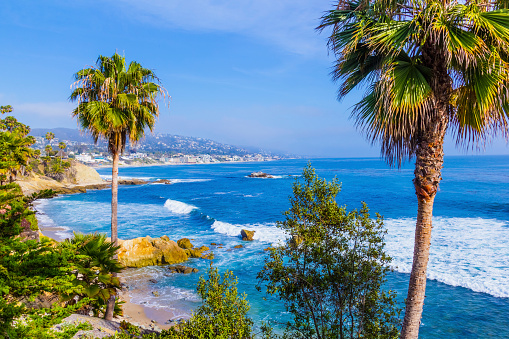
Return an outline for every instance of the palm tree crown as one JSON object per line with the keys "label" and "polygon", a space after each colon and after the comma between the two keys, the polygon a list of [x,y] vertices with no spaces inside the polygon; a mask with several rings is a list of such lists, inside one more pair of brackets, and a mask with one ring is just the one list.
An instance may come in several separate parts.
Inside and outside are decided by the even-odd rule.
{"label": "palm tree crown", "polygon": [[418,137],[427,127],[429,122],[436,120],[443,110],[455,128],[459,140],[472,141],[487,136],[492,129],[507,132],[508,114],[509,11],[503,8],[505,3],[483,1],[464,4],[453,1],[419,1],[397,0],[346,1],[340,0],[337,9],[328,12],[323,18],[319,30],[332,25],[333,31],[329,41],[330,48],[338,57],[332,76],[341,83],[338,95],[340,99],[358,86],[369,85],[366,95],[355,107],[353,115],[372,140],[381,142],[383,153],[391,164],[414,155],[418,146]]}
{"label": "palm tree crown", "polygon": [[75,74],[74,90],[69,99],[79,102],[72,115],[78,118],[79,125],[84,129],[90,131],[96,142],[100,138],[107,139],[110,152],[114,154],[123,151],[127,141],[135,142],[143,138],[146,128],[152,130],[159,112],[157,101],[158,94],[165,95],[165,90],[157,84],[158,80],[152,70],[143,67],[139,63],[132,61],[127,68],[125,58],[116,53],[111,57],[100,56],[97,61],[96,66],[83,69]]}

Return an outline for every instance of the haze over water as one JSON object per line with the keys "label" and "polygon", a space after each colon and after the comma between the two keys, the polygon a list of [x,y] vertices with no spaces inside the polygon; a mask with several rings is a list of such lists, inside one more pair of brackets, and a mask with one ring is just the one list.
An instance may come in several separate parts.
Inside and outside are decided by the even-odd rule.
{"label": "haze over water", "polygon": [[[245,291],[252,306],[251,316],[257,321],[263,319],[286,320],[283,310],[274,299],[262,300],[266,295],[255,290],[257,272],[261,269],[266,254],[263,249],[284,239],[285,235],[276,226],[276,221],[283,220],[282,212],[288,209],[292,184],[307,164],[307,160],[286,160],[277,162],[129,168],[120,168],[120,177],[173,180],[173,185],[155,184],[136,186],[121,186],[119,190],[119,237],[125,239],[149,235],[155,238],[166,234],[174,241],[184,237],[192,238],[194,245],[224,244],[222,249],[212,247],[215,255],[214,265],[222,271],[230,268],[239,279],[239,291]],[[446,157],[440,190],[435,201],[432,240],[424,314],[420,338],[509,338],[509,245],[509,156],[504,156]],[[391,169],[379,159],[312,159],[311,163],[319,176],[331,179],[336,176],[343,184],[337,201],[351,209],[361,207],[361,200],[367,203],[374,218],[376,211],[385,217],[387,251],[393,258],[394,272],[389,275],[387,288],[397,290],[401,304],[405,298],[412,258],[416,210],[417,206],[412,182],[414,165],[406,165],[401,170]],[[191,259],[186,265],[200,268],[200,274],[172,275],[163,267],[132,268],[126,272],[134,302],[179,311],[183,317],[200,304],[195,289],[199,275],[207,269],[209,260]],[[100,190],[48,200],[38,207],[45,213],[39,217],[42,222],[67,227],[70,231],[110,233],[110,190]],[[243,242],[239,236],[241,228],[256,230],[254,242]],[[274,179],[247,178],[254,171],[262,171],[275,175]],[[111,176],[111,169],[99,169],[100,175]],[[161,296],[155,297],[150,293],[156,289]],[[237,244],[242,244],[244,248],[231,250]],[[156,278],[157,284],[148,282],[152,278]]]}

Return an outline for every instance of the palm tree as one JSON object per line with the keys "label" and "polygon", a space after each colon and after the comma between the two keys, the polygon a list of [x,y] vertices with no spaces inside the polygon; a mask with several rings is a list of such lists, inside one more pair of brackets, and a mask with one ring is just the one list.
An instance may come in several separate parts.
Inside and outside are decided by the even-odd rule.
{"label": "palm tree", "polygon": [[48,140],[49,144],[51,141],[51,140],[55,138],[55,134],[52,132],[47,132],[45,136],[45,139]]}
{"label": "palm tree", "polygon": [[66,147],[67,147],[65,143],[64,142],[60,142],[58,148],[59,146],[60,151],[61,150],[60,160],[62,163],[63,151]]}
{"label": "palm tree", "polygon": [[352,115],[371,141],[380,142],[382,154],[391,165],[400,165],[403,160],[415,157],[414,184],[418,202],[414,255],[401,338],[417,338],[423,309],[432,224],[433,202],[439,187],[443,162],[443,139],[450,126],[461,145],[480,146],[490,136],[500,131],[507,137],[509,99],[509,13],[506,2],[480,0],[475,2],[460,3],[449,0],[412,1],[408,0],[387,1],[383,0],[339,0],[336,8],[324,14],[319,30],[331,27],[332,33],[329,39],[329,47],[337,59],[331,76],[340,83],[338,98],[342,98],[355,88],[367,88],[365,96],[354,108]]}
{"label": "palm tree", "polygon": [[[111,240],[114,246],[118,246],[117,227],[118,181],[118,167],[120,154],[124,151],[127,141],[136,142],[143,137],[146,128],[152,130],[159,112],[157,100],[159,95],[165,97],[166,91],[158,84],[159,80],[151,70],[143,67],[139,63],[132,61],[127,68],[125,58],[116,53],[111,57],[99,56],[95,66],[80,70],[75,75],[75,81],[70,99],[77,102],[78,106],[73,110],[73,116],[77,117],[79,126],[91,133],[96,143],[101,138],[108,142],[108,148],[113,158],[111,192],[112,190],[111,229]],[[108,302],[105,318],[111,320],[113,315],[114,295]]]}

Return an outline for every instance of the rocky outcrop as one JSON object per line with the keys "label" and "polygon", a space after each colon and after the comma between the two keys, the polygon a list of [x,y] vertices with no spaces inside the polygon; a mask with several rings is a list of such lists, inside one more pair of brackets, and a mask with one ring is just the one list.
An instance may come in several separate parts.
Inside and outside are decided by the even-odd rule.
{"label": "rocky outcrop", "polygon": [[87,186],[94,186],[95,189],[109,187],[99,175],[96,170],[80,163],[73,161],[71,166],[64,174],[60,181],[55,180],[45,176],[32,173],[25,177],[20,178],[16,181],[19,185],[26,196],[36,192],[47,189],[51,189],[63,194],[81,193],[86,192]]}
{"label": "rocky outcrop", "polygon": [[149,183],[150,182],[140,179],[132,178],[134,179],[121,179],[118,181],[119,185],[141,185]]}
{"label": "rocky outcrop", "polygon": [[242,240],[247,241],[252,241],[255,233],[255,231],[252,231],[243,229],[242,228],[241,233]]}
{"label": "rocky outcrop", "polygon": [[202,246],[199,248],[193,248],[185,249],[186,254],[191,258],[204,258],[204,256],[203,252],[209,251],[210,249],[206,246]]}
{"label": "rocky outcrop", "polygon": [[157,180],[152,182],[152,183],[159,184],[172,184],[170,180],[166,179],[159,179]]}
{"label": "rocky outcrop", "polygon": [[177,243],[180,248],[185,249],[190,249],[194,247],[188,238],[183,238],[179,240],[178,239]]}
{"label": "rocky outcrop", "polygon": [[274,178],[274,176],[260,171],[261,172],[254,172],[249,175],[250,178]]}
{"label": "rocky outcrop", "polygon": [[174,264],[186,261],[188,257],[184,249],[180,248],[175,241],[169,240],[168,237],[164,236],[160,238],[152,238],[148,236],[143,238],[136,238],[131,240],[119,241],[120,247],[118,254],[120,263],[127,267],[141,267],[153,265]]}
{"label": "rocky outcrop", "polygon": [[103,180],[95,169],[87,166],[83,164],[77,162],[73,162],[70,172],[74,171],[74,178],[69,178],[69,181],[77,185],[87,185],[101,183],[103,182]]}

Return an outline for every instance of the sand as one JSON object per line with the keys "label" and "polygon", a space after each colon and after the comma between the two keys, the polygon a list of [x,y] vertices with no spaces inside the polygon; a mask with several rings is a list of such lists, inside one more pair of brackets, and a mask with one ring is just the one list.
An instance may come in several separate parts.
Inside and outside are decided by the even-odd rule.
{"label": "sand", "polygon": [[130,297],[127,291],[122,290],[119,296],[121,300],[125,302],[122,306],[124,314],[119,320],[125,320],[137,326],[146,326],[147,328],[152,324],[154,324],[161,329],[169,329],[174,324],[169,320],[175,318],[175,316],[172,312],[148,307],[136,304],[130,302]]}

